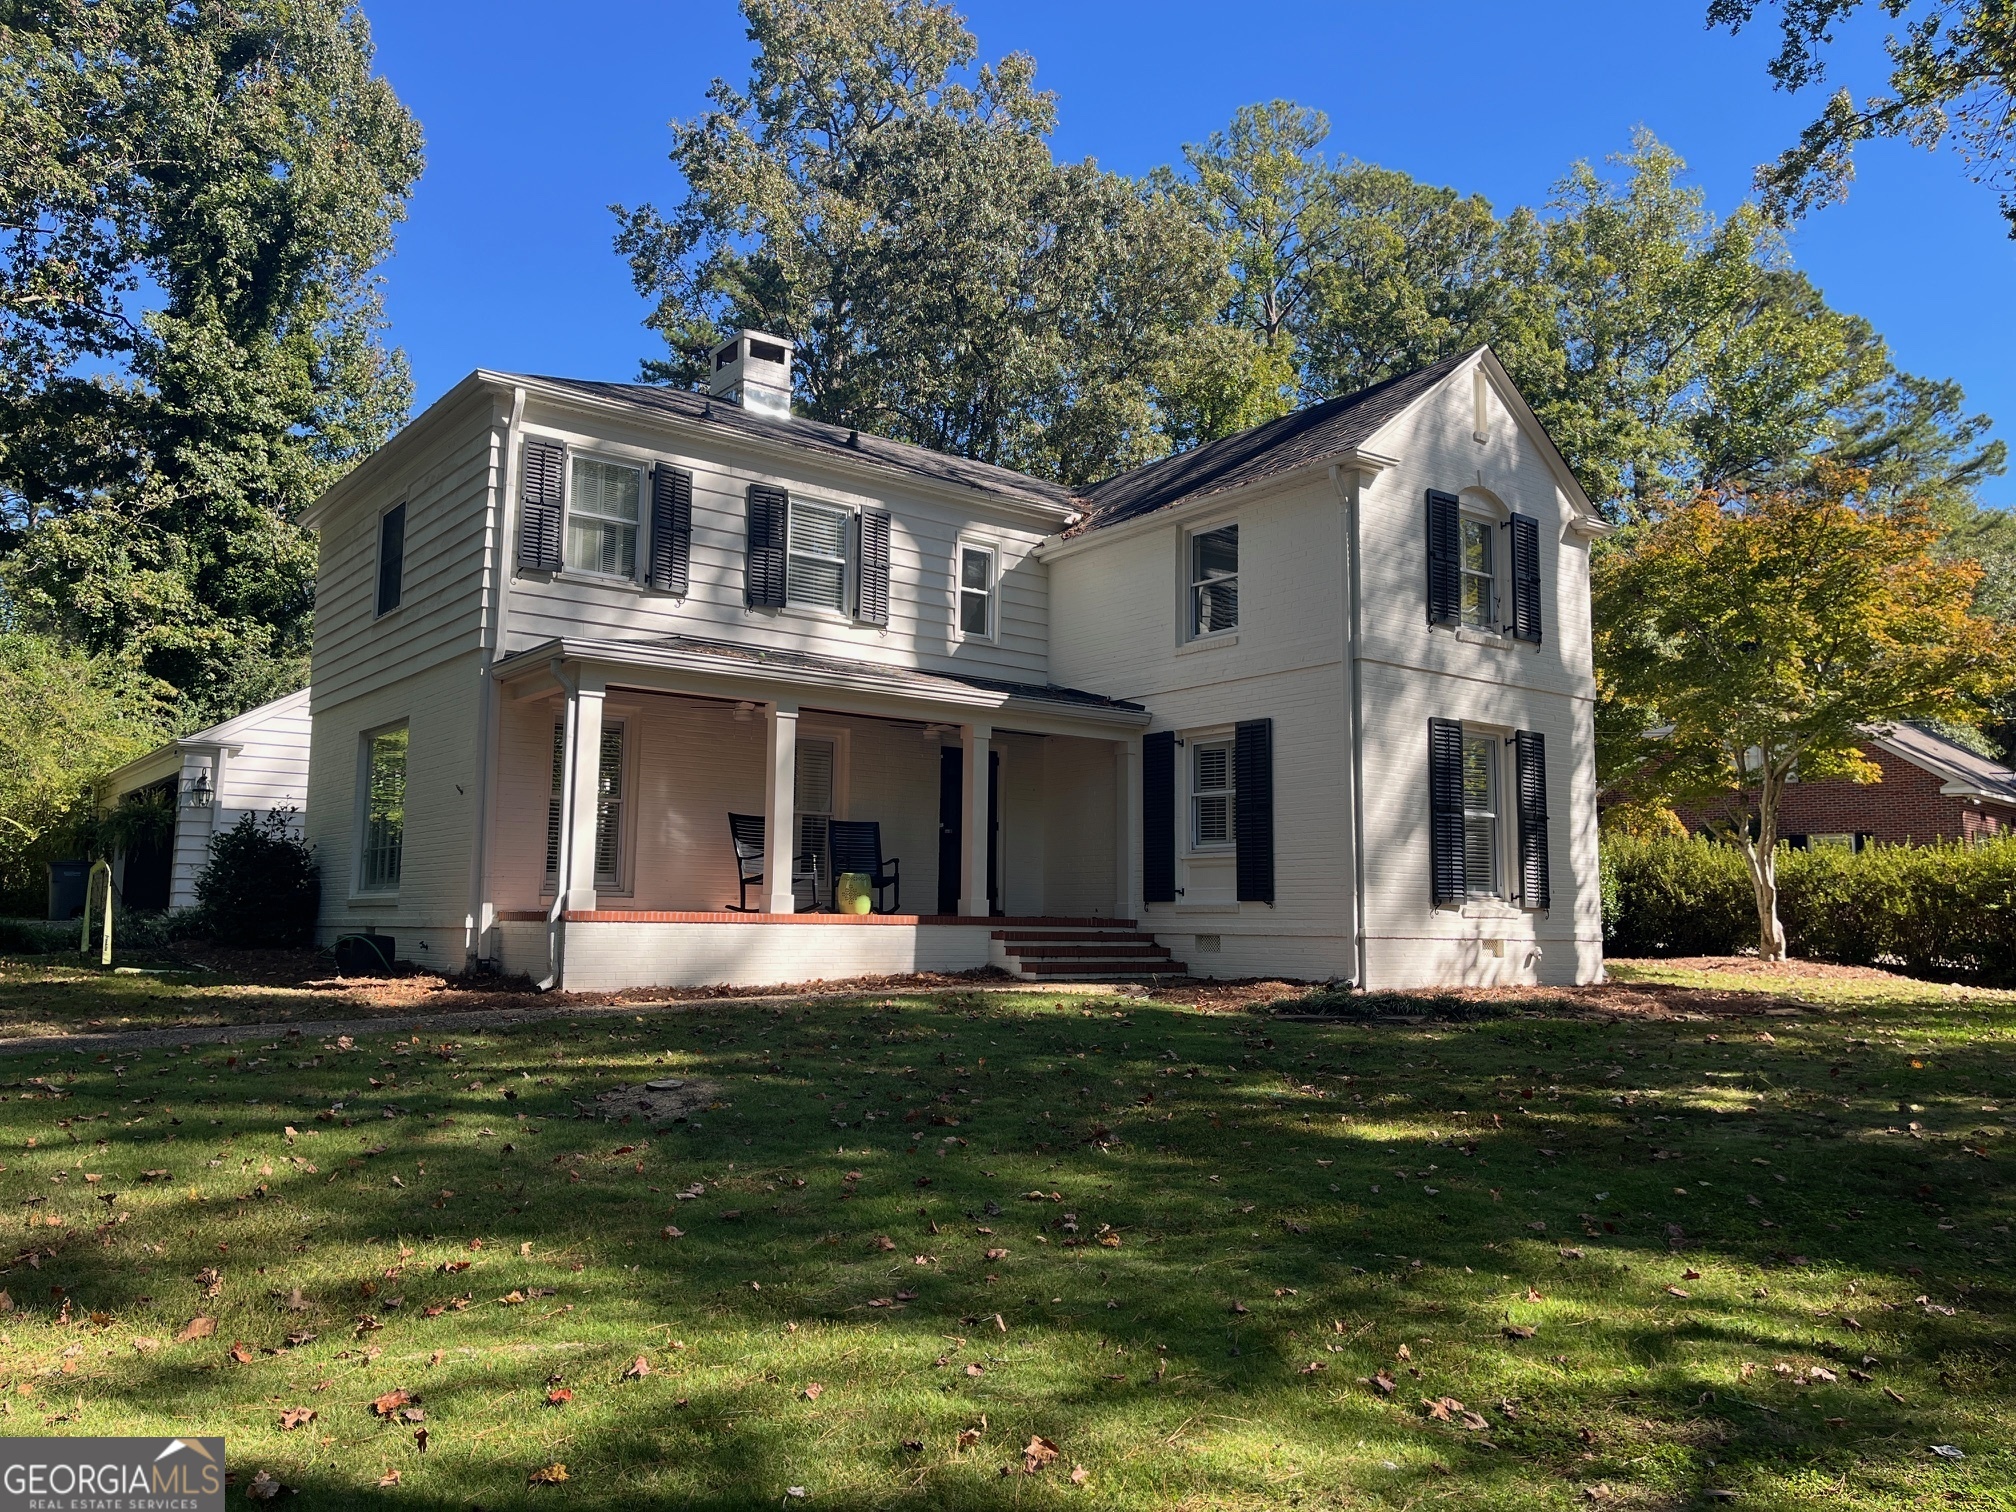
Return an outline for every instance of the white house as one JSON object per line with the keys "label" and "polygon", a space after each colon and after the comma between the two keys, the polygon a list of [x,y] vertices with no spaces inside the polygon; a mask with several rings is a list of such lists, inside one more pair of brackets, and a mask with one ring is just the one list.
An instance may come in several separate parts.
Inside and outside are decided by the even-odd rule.
{"label": "white house", "polygon": [[789,344],[747,331],[715,353],[712,392],[474,372],[319,500],[307,518],[320,535],[309,831],[324,865],[322,934],[390,933],[401,957],[452,970],[480,960],[567,989],[789,981],[996,964],[1029,977],[1270,974],[1386,985],[1592,980],[1600,974],[1587,547],[1604,526],[1495,358],[1484,348],[1076,493],[1036,478],[789,416]]}
{"label": "white house", "polygon": [[298,832],[309,786],[311,690],[303,689],[161,746],[112,771],[94,785],[100,808],[136,801],[155,801],[172,810],[172,839],[161,844],[143,843],[126,846],[113,860],[114,880],[125,907],[136,910],[183,909],[196,904],[195,882],[209,860],[209,840],[249,814],[260,819],[275,811],[289,811],[289,823]]}

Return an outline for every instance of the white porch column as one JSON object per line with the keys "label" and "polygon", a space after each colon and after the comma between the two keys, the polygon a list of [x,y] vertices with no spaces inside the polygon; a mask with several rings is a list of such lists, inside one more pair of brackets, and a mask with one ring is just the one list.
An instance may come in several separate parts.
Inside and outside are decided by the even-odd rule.
{"label": "white porch column", "polygon": [[792,877],[796,845],[795,804],[795,757],[799,716],[796,702],[781,700],[766,706],[765,815],[765,850],[762,907],[765,913],[788,914],[795,911]]}
{"label": "white porch column", "polygon": [[1114,742],[1115,773],[1114,790],[1114,873],[1116,918],[1138,920],[1141,916],[1139,861],[1141,849],[1141,743],[1138,737]]}
{"label": "white porch column", "polygon": [[576,688],[567,695],[572,704],[570,765],[574,784],[564,808],[561,844],[565,866],[565,910],[590,911],[597,907],[595,855],[600,784],[600,761],[605,685],[602,673],[583,667]]}
{"label": "white porch column", "polygon": [[960,916],[984,917],[989,914],[988,884],[989,784],[991,725],[961,725],[961,744],[964,757],[962,780],[961,885]]}

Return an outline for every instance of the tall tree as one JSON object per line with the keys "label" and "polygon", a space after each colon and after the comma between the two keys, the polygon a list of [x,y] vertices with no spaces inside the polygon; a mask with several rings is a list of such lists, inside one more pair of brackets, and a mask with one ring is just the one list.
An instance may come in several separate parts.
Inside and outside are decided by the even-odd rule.
{"label": "tall tree", "polygon": [[350,0],[247,0],[184,6],[155,0],[0,0],[0,252],[0,584],[11,621],[62,635],[93,653],[122,652],[182,693],[192,718],[220,715],[296,684],[304,672],[313,582],[313,544],[293,522],[315,494],[403,419],[411,392],[402,355],[381,345],[382,315],[374,276],[422,163],[419,128],[383,80],[372,77],[369,27]]}
{"label": "tall tree", "polygon": [[977,44],[953,8],[936,0],[742,0],[756,56],[746,89],[715,80],[709,112],[674,126],[672,156],[688,192],[672,213],[618,207],[618,241],[669,351],[644,369],[660,382],[697,383],[703,351],[726,332],[747,324],[793,339],[798,402],[807,415],[1074,482],[1089,481],[1165,449],[1153,398],[1155,379],[1181,362],[1190,330],[1207,317],[1217,266],[1210,240],[1169,196],[1106,173],[1092,163],[1056,164],[1048,147],[1055,102],[1034,87],[1034,62],[1021,54],[976,69]]}
{"label": "tall tree", "polygon": [[1776,858],[1780,804],[1787,781],[1844,776],[1868,782],[1881,774],[1859,753],[1865,728],[1905,719],[1974,719],[2016,672],[2016,632],[1970,608],[1978,566],[1940,556],[1938,529],[1916,503],[1871,504],[1866,475],[1823,463],[1805,488],[1707,493],[1632,529],[1595,563],[1593,592],[1599,678],[1607,711],[1597,730],[1612,746],[1598,756],[1615,789],[1670,799],[1727,805],[1754,884],[1762,958],[1782,959],[1786,941],[1777,915]]}
{"label": "tall tree", "polygon": [[[1800,217],[1815,207],[1844,199],[1854,175],[1854,151],[1863,141],[1895,137],[1929,149],[1945,144],[1959,152],[1973,181],[1999,191],[2000,209],[2016,239],[2016,2],[2004,0],[1879,0],[1885,16],[1906,26],[1884,42],[1890,65],[1889,93],[1857,102],[1850,89],[1837,90],[1795,145],[1757,173],[1766,208],[1783,223]],[[1864,0],[1778,0],[1781,46],[1768,68],[1778,87],[1792,93],[1824,82],[1834,30],[1861,8]],[[1737,32],[1774,0],[1710,0],[1707,24]]]}

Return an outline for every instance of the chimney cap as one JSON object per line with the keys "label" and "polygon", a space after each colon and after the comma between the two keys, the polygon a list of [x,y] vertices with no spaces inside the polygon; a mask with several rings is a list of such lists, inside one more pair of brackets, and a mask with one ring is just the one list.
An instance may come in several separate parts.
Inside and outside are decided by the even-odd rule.
{"label": "chimney cap", "polygon": [[709,358],[708,393],[755,412],[782,419],[790,419],[791,369],[794,342],[773,334],[745,328],[713,348]]}

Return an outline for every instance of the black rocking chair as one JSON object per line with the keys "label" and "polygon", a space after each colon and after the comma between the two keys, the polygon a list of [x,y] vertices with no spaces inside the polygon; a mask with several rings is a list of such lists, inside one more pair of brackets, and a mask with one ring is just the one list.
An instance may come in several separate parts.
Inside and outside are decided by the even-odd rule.
{"label": "black rocking chair", "polygon": [[[747,888],[764,883],[766,822],[763,815],[732,814],[728,815],[740,889],[740,903],[730,906],[730,911],[763,912],[761,907],[752,908],[747,903]],[[818,856],[805,851],[793,858],[792,869],[793,894],[797,912],[816,912],[821,894]]]}
{"label": "black rocking chair", "polygon": [[849,873],[865,876],[879,906],[882,892],[893,890],[893,896],[886,904],[874,908],[875,912],[889,914],[900,910],[900,860],[893,858],[884,861],[881,850],[879,821],[845,821],[836,819],[828,822],[828,847],[832,877],[831,894],[833,909],[839,910],[838,879]]}

